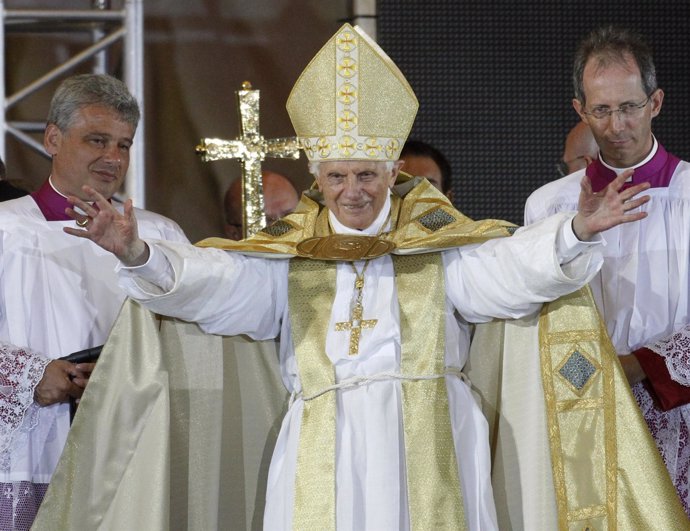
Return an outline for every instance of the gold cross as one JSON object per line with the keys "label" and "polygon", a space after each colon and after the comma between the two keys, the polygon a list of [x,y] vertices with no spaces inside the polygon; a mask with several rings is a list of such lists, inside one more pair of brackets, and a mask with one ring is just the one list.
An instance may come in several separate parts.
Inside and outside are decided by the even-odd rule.
{"label": "gold cross", "polygon": [[261,163],[266,157],[299,159],[299,140],[293,137],[288,138],[266,139],[259,133],[259,90],[252,90],[251,83],[246,81],[242,83],[242,90],[236,92],[240,124],[240,137],[229,141],[216,138],[203,138],[195,150],[205,162],[223,159],[240,159],[242,166],[243,237],[247,237],[257,232],[266,225],[264,210],[261,171]]}
{"label": "gold cross", "polygon": [[362,320],[363,309],[361,304],[358,304],[353,308],[351,320],[347,322],[340,322],[336,323],[335,328],[336,331],[350,331],[351,333],[350,337],[349,354],[351,356],[358,355],[359,343],[362,329],[374,328],[377,323],[378,319]]}

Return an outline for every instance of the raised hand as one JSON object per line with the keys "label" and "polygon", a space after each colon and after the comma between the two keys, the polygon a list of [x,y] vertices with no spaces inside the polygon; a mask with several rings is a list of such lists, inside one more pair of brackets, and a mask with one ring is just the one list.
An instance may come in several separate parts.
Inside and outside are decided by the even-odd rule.
{"label": "raised hand", "polygon": [[82,210],[84,214],[79,213],[72,208],[66,209],[66,214],[77,222],[82,229],[67,227],[63,229],[68,234],[79,237],[89,239],[104,249],[112,253],[126,266],[135,266],[145,263],[149,255],[149,250],[144,241],[139,238],[137,224],[131,199],[127,200],[124,204],[124,211],[121,215],[100,193],[88,186],[83,186],[82,190],[93,201],[92,205],[74,196],[67,197],[70,203]]}
{"label": "raised hand", "polygon": [[577,237],[582,241],[590,240],[596,234],[621,224],[641,220],[647,216],[647,212],[630,212],[649,201],[649,196],[634,197],[650,187],[650,183],[643,183],[621,190],[626,180],[633,174],[634,170],[628,170],[622,173],[600,192],[593,192],[589,178],[585,176],[581,182],[581,190],[578,203],[578,212],[573,221],[573,229]]}

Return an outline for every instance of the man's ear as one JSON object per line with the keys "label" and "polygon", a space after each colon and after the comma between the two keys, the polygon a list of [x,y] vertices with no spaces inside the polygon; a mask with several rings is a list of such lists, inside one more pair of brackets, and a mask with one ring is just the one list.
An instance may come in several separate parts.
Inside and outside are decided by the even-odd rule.
{"label": "man's ear", "polygon": [[46,151],[49,155],[54,156],[58,151],[61,143],[62,137],[62,133],[58,127],[54,124],[48,124],[45,130],[44,137],[44,147]]}
{"label": "man's ear", "polygon": [[654,118],[659,114],[661,109],[664,96],[664,93],[662,89],[658,89],[652,94],[651,98],[651,116]]}
{"label": "man's ear", "polygon": [[584,107],[582,103],[577,98],[573,98],[572,102],[574,110],[575,110],[582,120],[583,121],[587,123],[587,115],[584,114]]}
{"label": "man's ear", "polygon": [[404,163],[404,160],[397,160],[396,162],[395,160],[393,167],[391,171],[391,175],[389,183],[389,188],[392,188],[395,184],[398,175]]}

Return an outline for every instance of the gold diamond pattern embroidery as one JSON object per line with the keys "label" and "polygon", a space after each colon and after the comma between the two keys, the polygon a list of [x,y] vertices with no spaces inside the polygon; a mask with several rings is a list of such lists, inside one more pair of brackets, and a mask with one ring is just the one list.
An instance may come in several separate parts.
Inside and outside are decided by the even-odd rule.
{"label": "gold diamond pattern embroidery", "polygon": [[434,232],[456,221],[456,218],[441,208],[437,208],[419,217],[416,221],[418,223],[428,230]]}
{"label": "gold diamond pattern embroidery", "polygon": [[291,224],[283,220],[277,220],[277,221],[263,228],[261,232],[274,237],[280,237],[295,229]]}

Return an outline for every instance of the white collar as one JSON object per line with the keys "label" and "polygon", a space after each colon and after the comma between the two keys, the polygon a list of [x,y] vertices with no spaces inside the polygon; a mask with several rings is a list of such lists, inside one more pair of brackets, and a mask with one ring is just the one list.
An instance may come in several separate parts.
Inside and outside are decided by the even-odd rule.
{"label": "white collar", "polygon": [[59,190],[57,189],[52,180],[52,174],[51,174],[48,179],[49,184],[54,191],[61,196],[66,199],[69,198]]}
{"label": "white collar", "polygon": [[[52,180],[52,174],[51,174],[48,179],[49,184],[54,191],[59,195],[66,199],[68,199],[68,197],[57,189]],[[71,206],[77,213],[85,215],[85,212],[79,207],[75,205]],[[94,202],[86,202],[90,205],[93,206]]]}
{"label": "white collar", "polygon": [[[613,171],[618,175],[629,169],[634,169],[642,166],[650,161],[655,155],[658,150],[658,143],[654,135],[652,135],[653,141],[653,146],[650,152],[646,158],[637,164],[628,168],[619,168],[611,166],[604,161],[600,153],[599,158],[603,165]],[[628,180],[632,180],[632,176]]]}

